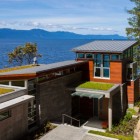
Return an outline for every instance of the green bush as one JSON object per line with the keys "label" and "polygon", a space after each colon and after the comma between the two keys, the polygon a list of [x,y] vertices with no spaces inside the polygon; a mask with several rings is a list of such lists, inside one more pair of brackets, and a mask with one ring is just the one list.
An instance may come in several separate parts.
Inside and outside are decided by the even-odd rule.
{"label": "green bush", "polygon": [[127,113],[124,117],[123,121],[127,122],[132,119],[132,113],[131,112],[127,112]]}
{"label": "green bush", "polygon": [[128,108],[127,111],[128,112],[132,113],[132,115],[136,115],[137,113],[134,109],[130,108]]}

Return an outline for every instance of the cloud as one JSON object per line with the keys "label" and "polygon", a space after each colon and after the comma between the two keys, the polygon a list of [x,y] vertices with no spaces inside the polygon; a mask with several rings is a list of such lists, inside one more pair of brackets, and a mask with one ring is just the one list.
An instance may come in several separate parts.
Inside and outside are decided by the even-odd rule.
{"label": "cloud", "polygon": [[15,21],[8,22],[4,21],[0,21],[0,27],[3,28],[3,27],[7,28],[11,27],[9,28],[22,29],[31,29],[36,28],[43,29],[49,31],[68,31],[77,33],[88,34],[92,34],[94,32],[99,33],[103,32],[101,33],[114,33],[117,31],[110,27],[109,27],[89,26],[76,25],[75,27],[75,25],[65,24],[53,24],[44,22],[30,21],[23,22]]}

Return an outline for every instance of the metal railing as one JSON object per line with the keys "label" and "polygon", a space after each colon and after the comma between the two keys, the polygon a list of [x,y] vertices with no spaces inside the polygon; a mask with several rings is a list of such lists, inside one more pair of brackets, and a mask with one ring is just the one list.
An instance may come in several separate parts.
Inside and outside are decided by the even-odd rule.
{"label": "metal railing", "polygon": [[78,125],[80,128],[80,120],[77,119],[70,116],[66,114],[62,114],[62,124],[66,123],[65,122],[65,117],[69,118],[70,120],[70,125],[73,125],[73,120],[78,122],[79,125]]}

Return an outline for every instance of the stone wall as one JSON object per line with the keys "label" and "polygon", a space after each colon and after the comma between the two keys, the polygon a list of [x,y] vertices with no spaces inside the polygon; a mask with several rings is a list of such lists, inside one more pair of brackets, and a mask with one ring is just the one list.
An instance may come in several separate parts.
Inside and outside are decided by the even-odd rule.
{"label": "stone wall", "polygon": [[62,121],[62,114],[66,114],[71,115],[71,95],[70,91],[68,89],[69,86],[73,85],[73,84],[81,81],[82,77],[82,72],[76,72],[59,78],[41,83],[37,85],[37,98],[40,105],[40,122],[41,124],[47,120],[50,121]]}
{"label": "stone wall", "polygon": [[25,137],[28,130],[28,120],[27,122],[28,114],[28,103],[26,103],[16,106],[13,107],[15,108],[10,108],[5,111],[11,111],[11,117],[8,118],[4,120],[0,121],[0,140],[22,140],[22,139],[24,140],[24,135]]}

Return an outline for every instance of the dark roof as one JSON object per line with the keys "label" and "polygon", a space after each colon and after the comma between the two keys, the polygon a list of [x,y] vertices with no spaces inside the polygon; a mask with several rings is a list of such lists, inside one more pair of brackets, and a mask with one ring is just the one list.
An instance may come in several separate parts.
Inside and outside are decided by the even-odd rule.
{"label": "dark roof", "polygon": [[94,41],[78,47],[74,48],[72,51],[77,52],[114,52],[121,53],[130,47],[136,44],[137,42],[138,41],[130,40],[132,41],[127,40],[125,41]]}
{"label": "dark roof", "polygon": [[16,70],[13,70],[8,72],[4,72],[0,73],[0,76],[7,75],[23,74],[36,74],[41,72],[45,72],[50,70],[57,69],[73,65],[82,63],[86,63],[85,62],[72,60],[68,60],[70,61],[65,61],[49,64],[40,64],[40,65],[28,68]]}

